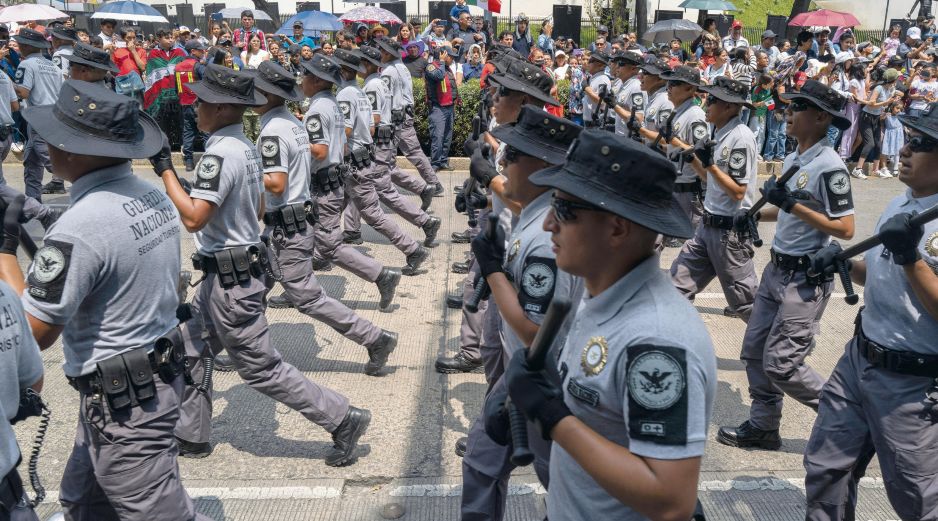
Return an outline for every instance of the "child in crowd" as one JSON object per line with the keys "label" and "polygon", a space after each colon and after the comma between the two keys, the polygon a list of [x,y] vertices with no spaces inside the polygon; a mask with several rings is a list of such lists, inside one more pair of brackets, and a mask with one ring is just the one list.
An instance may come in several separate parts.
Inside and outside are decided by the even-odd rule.
{"label": "child in crowd", "polygon": [[774,86],[774,78],[769,74],[762,74],[758,79],[757,84],[753,90],[751,96],[751,101],[754,109],[748,123],[750,128],[755,135],[757,144],[757,150],[761,152],[765,141],[766,127],[766,121],[769,114],[774,108],[774,100],[772,94],[772,90]]}
{"label": "child in crowd", "polygon": [[[904,145],[904,133],[902,125],[898,117],[901,112],[902,107],[902,103],[898,101],[894,101],[888,107],[884,117],[884,133],[882,155],[886,160],[878,173],[879,177],[887,178],[898,176],[899,156],[899,151]],[[889,171],[888,164],[892,164],[892,172]]]}

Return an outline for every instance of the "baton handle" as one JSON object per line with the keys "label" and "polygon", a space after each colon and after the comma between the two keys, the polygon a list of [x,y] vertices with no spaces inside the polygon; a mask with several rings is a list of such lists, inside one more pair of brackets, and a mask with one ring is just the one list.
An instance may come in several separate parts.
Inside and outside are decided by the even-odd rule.
{"label": "baton handle", "polygon": [[[465,304],[466,310],[472,313],[478,312],[478,308],[484,294],[488,292],[489,287],[486,278],[480,275],[476,283],[473,293]],[[489,214],[486,233],[487,238],[490,242],[495,240],[498,223],[498,215],[494,213]]]}
{"label": "baton handle", "polygon": [[[835,258],[839,260],[845,260],[854,257],[882,244],[882,239],[878,233],[868,238],[853,245],[837,254]],[[920,226],[930,222],[938,218],[938,205],[937,205],[921,213],[916,215],[910,220],[910,224],[914,227]]]}
{"label": "baton handle", "polygon": [[[800,168],[799,166],[792,166],[789,170],[784,173],[782,177],[778,178],[777,183],[780,187],[784,185],[797,173]],[[747,212],[747,218],[753,218],[760,209],[768,202],[764,195],[757,201],[753,205]]]}

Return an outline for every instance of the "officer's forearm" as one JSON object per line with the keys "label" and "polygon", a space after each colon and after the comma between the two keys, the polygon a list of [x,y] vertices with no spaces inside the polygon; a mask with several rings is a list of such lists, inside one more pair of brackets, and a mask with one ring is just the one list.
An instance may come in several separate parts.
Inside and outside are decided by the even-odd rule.
{"label": "officer's forearm", "polygon": [[510,199],[504,195],[504,187],[506,179],[502,176],[496,176],[491,182],[489,186],[493,194],[499,198],[513,213],[517,215],[521,213],[521,205],[515,201]]}
{"label": "officer's forearm", "polygon": [[851,267],[850,276],[852,281],[856,284],[861,285],[865,285],[867,272],[866,265],[864,260],[855,260],[851,263]]}
{"label": "officer's forearm", "polygon": [[906,276],[916,296],[925,308],[933,320],[938,320],[938,277],[924,260],[920,259],[919,260],[903,267]]}
{"label": "officer's forearm", "polygon": [[854,215],[850,215],[838,218],[830,218],[826,215],[812,210],[800,203],[796,203],[792,209],[791,213],[815,229],[828,234],[838,239],[845,240],[849,240],[853,238],[855,227]]}
{"label": "officer's forearm", "polygon": [[646,139],[654,141],[658,139],[659,132],[652,131],[643,127],[639,129],[639,134]]}
{"label": "officer's forearm", "polygon": [[526,317],[518,301],[518,293],[508,280],[504,273],[495,273],[486,277],[492,294],[497,304],[499,312],[503,319],[525,345],[530,345],[533,341],[539,326]]}
{"label": "officer's forearm", "polygon": [[[614,110],[619,117],[625,120],[631,119],[631,111],[630,111],[619,105],[615,105]],[[636,117],[637,120],[637,114]]]}
{"label": "officer's forearm", "polygon": [[26,315],[34,338],[41,351],[52,346],[60,336],[64,328],[63,325],[50,324],[35,317],[27,312]]}
{"label": "officer's forearm", "polygon": [[717,182],[721,189],[730,197],[736,201],[742,200],[745,196],[747,185],[742,185],[738,183],[731,177],[715,165],[712,165],[706,170]]}
{"label": "officer's forearm", "polygon": [[287,182],[287,172],[271,172],[264,174],[264,189],[275,195],[280,195],[284,192]]}
{"label": "officer's forearm", "polygon": [[701,457],[678,460],[661,460],[641,457],[634,454],[627,448],[606,439],[574,416],[567,416],[556,425],[550,433],[553,440],[566,450],[589,475],[612,496],[624,504],[653,520],[670,521],[684,521],[692,517],[696,500]]}
{"label": "officer's forearm", "polygon": [[327,159],[329,149],[328,145],[322,144],[310,144],[310,151],[313,158],[318,161],[323,161]]}
{"label": "officer's forearm", "polygon": [[19,99],[23,99],[24,100],[28,99],[30,94],[30,90],[23,87],[16,86],[15,88],[15,92]]}
{"label": "officer's forearm", "polygon": [[16,255],[6,254],[0,254],[0,278],[14,289],[18,295],[22,295],[25,288],[25,282],[24,277],[19,265]]}
{"label": "officer's forearm", "polygon": [[591,87],[586,87],[584,90],[584,94],[589,97],[589,99],[596,103],[600,102],[600,100],[599,96],[595,93]]}
{"label": "officer's forearm", "polygon": [[181,221],[187,230],[192,233],[199,231],[206,225],[214,213],[215,205],[204,200],[191,198],[184,190],[175,174],[165,174],[160,178],[163,180],[167,195],[173,203],[179,213]]}

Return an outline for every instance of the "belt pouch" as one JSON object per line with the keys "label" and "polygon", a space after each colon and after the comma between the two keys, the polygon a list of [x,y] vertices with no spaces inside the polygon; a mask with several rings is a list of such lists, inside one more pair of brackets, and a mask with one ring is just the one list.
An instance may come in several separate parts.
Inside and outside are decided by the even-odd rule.
{"label": "belt pouch", "polygon": [[178,326],[155,342],[154,349],[154,355],[157,365],[157,372],[164,383],[169,384],[180,374],[185,370],[185,364],[182,334]]}
{"label": "belt pouch", "polygon": [[292,216],[297,230],[301,232],[305,231],[307,228],[307,214],[305,205],[299,205],[295,204],[287,207],[287,209]]}
{"label": "belt pouch", "polygon": [[234,273],[238,283],[241,283],[250,280],[251,274],[251,263],[248,254],[247,248],[241,247],[237,247],[229,250],[234,266]]}
{"label": "belt pouch", "polygon": [[292,234],[297,231],[296,220],[292,205],[288,205],[280,209],[281,220],[285,233]]}
{"label": "belt pouch", "polygon": [[219,278],[222,287],[229,287],[235,285],[237,280],[234,263],[231,250],[222,250],[214,254]]}
{"label": "belt pouch", "polygon": [[153,377],[153,368],[150,363],[149,357],[145,349],[136,349],[127,353],[122,356],[130,378],[129,379],[138,403],[143,403],[153,399],[156,395],[156,389]]}
{"label": "belt pouch", "polygon": [[130,407],[134,404],[134,400],[131,391],[127,373],[122,356],[114,356],[97,364],[97,372],[102,384],[102,390],[112,411],[119,411]]}
{"label": "belt pouch", "polygon": [[304,208],[306,213],[305,217],[308,224],[314,226],[319,219],[318,208],[316,202],[312,201],[308,201],[304,204]]}

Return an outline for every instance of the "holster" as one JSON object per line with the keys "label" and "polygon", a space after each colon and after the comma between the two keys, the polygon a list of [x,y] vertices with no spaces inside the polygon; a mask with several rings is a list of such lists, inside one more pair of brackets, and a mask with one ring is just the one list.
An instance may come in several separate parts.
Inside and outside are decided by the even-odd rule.
{"label": "holster", "polygon": [[270,226],[280,227],[286,235],[291,235],[296,233],[306,231],[309,217],[307,208],[312,204],[307,201],[307,203],[287,205],[281,208],[265,213],[263,220],[264,224]]}
{"label": "holster", "polygon": [[394,127],[390,125],[381,125],[376,128],[374,136],[374,143],[379,146],[385,146],[390,144],[393,139]]}
{"label": "holster", "polygon": [[267,258],[266,248],[261,245],[251,245],[224,249],[209,255],[203,255],[197,252],[192,257],[193,267],[205,273],[218,273],[219,284],[224,288],[229,288],[247,281],[253,276],[259,278],[263,276],[263,264]]}
{"label": "holster", "polygon": [[156,389],[153,377],[154,370],[145,349],[136,349],[123,354],[112,357],[98,363],[96,373],[100,381],[101,391],[104,395],[111,410],[120,411],[135,406],[153,399],[156,395]]}
{"label": "holster", "polygon": [[392,109],[391,114],[392,115],[391,119],[391,123],[395,126],[399,126],[403,124],[405,120],[405,109],[400,109],[396,110]]}
{"label": "holster", "polygon": [[[180,375],[185,373],[187,369],[186,365],[185,352],[183,337],[181,330],[177,326],[155,342],[153,354],[157,372],[164,383],[170,384]],[[187,377],[187,382],[191,382],[191,378]]]}
{"label": "holster", "polygon": [[311,177],[311,184],[310,188],[313,192],[321,194],[327,193],[339,189],[342,185],[342,181],[344,174],[348,167],[344,165],[336,165],[321,169],[314,173]]}
{"label": "holster", "polygon": [[347,162],[357,169],[364,169],[371,165],[373,155],[371,147],[362,146],[353,149],[347,158]]}

